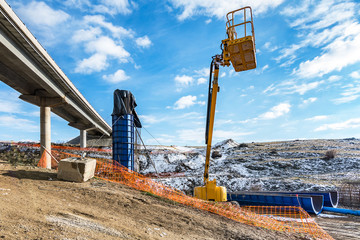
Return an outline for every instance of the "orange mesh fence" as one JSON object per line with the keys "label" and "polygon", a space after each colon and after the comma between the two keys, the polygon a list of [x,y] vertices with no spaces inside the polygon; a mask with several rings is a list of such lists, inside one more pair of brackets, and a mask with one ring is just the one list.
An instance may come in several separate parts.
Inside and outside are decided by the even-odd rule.
{"label": "orange mesh fence", "polygon": [[[97,152],[112,153],[112,150],[108,148],[107,149],[97,148],[84,148],[67,146],[53,145],[51,146],[52,150],[62,150],[87,152]],[[13,146],[25,147],[32,148],[39,148],[42,146],[38,143],[28,143],[12,142],[6,143],[8,142],[3,142],[6,144],[10,144]]]}
{"label": "orange mesh fence", "polygon": [[96,176],[102,179],[123,184],[139,190],[148,192],[161,197],[169,199],[176,202],[220,215],[239,222],[246,224],[278,231],[284,231],[292,233],[299,233],[315,239],[332,239],[309,215],[309,214],[300,207],[270,207],[266,206],[246,207],[238,207],[228,203],[221,203],[205,201],[188,196],[176,189],[164,185],[142,175],[132,171],[120,165],[114,163],[108,159],[97,159]]}
{"label": "orange mesh fence", "polygon": [[[220,215],[245,224],[273,230],[299,234],[314,239],[334,239],[329,235],[320,227],[316,223],[309,215],[309,214],[300,207],[258,206],[252,206],[238,207],[228,203],[221,203],[204,201],[184,194],[183,192],[155,181],[140,174],[132,171],[118,164],[114,164],[111,159],[101,158],[97,158],[97,164],[95,174],[98,178],[113,182],[124,184],[135,189],[143,191],[189,206]],[[52,159],[52,168],[57,168],[57,162],[64,158],[73,157],[79,157],[79,154],[67,152],[60,151],[60,149],[54,149],[51,151]],[[46,167],[44,153],[38,164],[39,167]],[[70,150],[74,152],[74,149],[65,149]],[[81,151],[78,147],[76,150]]]}

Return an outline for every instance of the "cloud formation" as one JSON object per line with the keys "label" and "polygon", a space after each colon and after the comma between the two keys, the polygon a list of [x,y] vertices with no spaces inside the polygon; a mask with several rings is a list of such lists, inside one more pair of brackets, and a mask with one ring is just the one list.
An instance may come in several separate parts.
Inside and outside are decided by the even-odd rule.
{"label": "cloud formation", "polygon": [[215,17],[219,19],[223,19],[225,15],[229,12],[239,8],[242,6],[246,6],[251,5],[254,12],[258,13],[263,13],[272,8],[279,6],[285,0],[271,0],[273,1],[263,0],[252,1],[242,0],[224,0],[220,1],[216,0],[190,0],[170,0],[173,6],[182,10],[181,14],[177,16],[180,21],[182,21],[197,15],[201,15],[211,17]]}
{"label": "cloud formation", "polygon": [[174,107],[174,109],[178,110],[181,109],[187,108],[192,106],[196,104],[197,97],[196,96],[188,95],[189,96],[184,96],[179,99],[179,100],[175,102]]}
{"label": "cloud formation", "polygon": [[270,111],[264,113],[259,116],[259,118],[265,120],[269,120],[277,118],[284,115],[289,112],[290,112],[291,105],[288,103],[281,103],[271,108]]}
{"label": "cloud formation", "polygon": [[40,27],[54,27],[66,21],[70,18],[70,15],[65,12],[61,10],[55,10],[53,9],[48,5],[44,2],[31,1],[26,5],[20,5],[18,9],[17,8],[18,13],[22,16],[23,20],[28,24],[32,24],[37,26]]}
{"label": "cloud formation", "polygon": [[[75,71],[76,73],[89,74],[96,72],[100,72],[105,70],[112,64],[111,60],[116,60],[117,64],[132,61],[130,52],[126,50],[123,42],[127,39],[133,39],[135,35],[134,31],[123,27],[114,25],[112,22],[106,21],[105,17],[101,15],[87,15],[83,17],[82,23],[82,27],[74,32],[72,39],[73,41],[83,47],[86,53],[91,55],[78,61]],[[126,80],[126,72],[118,72],[111,75],[107,75],[103,77],[109,82],[112,83],[120,81],[119,79]],[[143,48],[148,48],[151,44],[151,40],[146,36],[135,39],[137,44]],[[119,73],[125,73],[121,77]]]}
{"label": "cloud formation", "polygon": [[148,48],[150,47],[152,43],[148,36],[146,34],[145,36],[137,38],[136,41],[135,41],[138,46],[144,48]]}
{"label": "cloud formation", "polygon": [[290,4],[283,9],[282,14],[290,20],[290,27],[298,31],[298,41],[294,43],[289,47],[285,48],[280,51],[281,55],[276,58],[277,62],[281,62],[281,66],[289,66],[297,61],[298,53],[305,50],[310,47],[322,49],[321,54],[310,59],[303,60],[298,66],[293,69],[293,75],[302,78],[310,78],[321,77],[334,71],[340,71],[345,67],[360,62],[360,25],[356,15],[357,15],[355,3],[350,1],[333,1],[324,0],[320,1],[303,1],[294,6]]}
{"label": "cloud formation", "polygon": [[351,119],[341,122],[329,124],[325,124],[315,129],[314,131],[318,131],[333,130],[339,130],[348,129],[359,128],[360,126],[360,118],[355,118]]}
{"label": "cloud formation", "polygon": [[130,79],[130,77],[126,75],[125,71],[121,69],[119,69],[113,74],[105,75],[104,74],[103,79],[110,83],[115,84]]}

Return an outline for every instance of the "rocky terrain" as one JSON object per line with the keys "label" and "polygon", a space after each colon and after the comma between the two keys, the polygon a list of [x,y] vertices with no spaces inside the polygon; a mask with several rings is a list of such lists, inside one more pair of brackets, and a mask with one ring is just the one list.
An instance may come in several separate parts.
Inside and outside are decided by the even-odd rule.
{"label": "rocky terrain", "polygon": [[[353,139],[325,140],[300,140],[277,142],[255,143],[238,143],[230,139],[214,145],[212,158],[210,164],[210,179],[216,178],[219,185],[225,186],[230,191],[253,190],[284,191],[307,191],[330,190],[335,189],[345,182],[354,181],[360,182],[360,139]],[[195,186],[202,186],[205,157],[205,148],[193,147],[171,147],[147,146],[147,150],[151,151],[150,156],[158,171],[167,173],[157,180],[190,194]],[[140,169],[143,174],[155,173],[155,169],[147,157],[143,154],[140,158]]]}

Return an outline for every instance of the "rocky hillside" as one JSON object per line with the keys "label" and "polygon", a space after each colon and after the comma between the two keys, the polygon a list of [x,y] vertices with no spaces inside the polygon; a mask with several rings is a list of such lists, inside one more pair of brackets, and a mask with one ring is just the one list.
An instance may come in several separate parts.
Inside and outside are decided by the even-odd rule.
{"label": "rocky hillside", "polygon": [[[360,139],[353,139],[325,140],[301,140],[260,143],[238,143],[230,139],[214,145],[210,168],[210,179],[216,178],[219,185],[225,186],[229,191],[250,190],[292,191],[317,190],[329,190],[335,188],[345,181],[360,181]],[[151,152],[150,156],[159,172],[167,173],[157,180],[190,194],[195,186],[202,186],[202,177],[204,169],[205,155],[205,148],[191,147],[186,148],[172,147],[146,146]],[[141,174],[155,173],[154,167],[144,154],[140,159]]]}

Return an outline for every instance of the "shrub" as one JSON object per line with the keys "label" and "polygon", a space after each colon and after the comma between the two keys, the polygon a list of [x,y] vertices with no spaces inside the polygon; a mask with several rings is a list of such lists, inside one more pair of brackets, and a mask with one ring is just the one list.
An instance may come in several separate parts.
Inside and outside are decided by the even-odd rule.
{"label": "shrub", "polygon": [[326,150],[325,157],[326,160],[334,159],[335,158],[337,153],[336,150],[328,150],[327,152]]}

